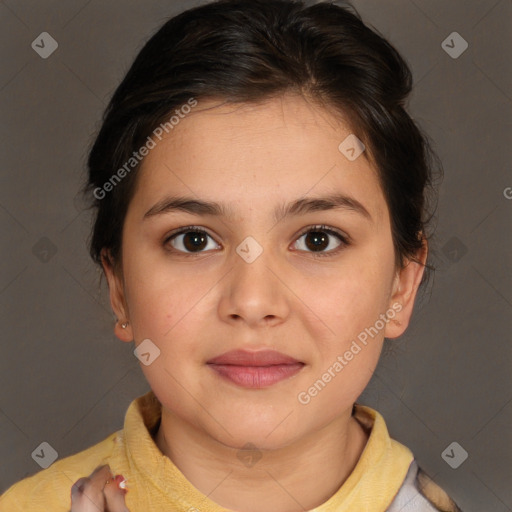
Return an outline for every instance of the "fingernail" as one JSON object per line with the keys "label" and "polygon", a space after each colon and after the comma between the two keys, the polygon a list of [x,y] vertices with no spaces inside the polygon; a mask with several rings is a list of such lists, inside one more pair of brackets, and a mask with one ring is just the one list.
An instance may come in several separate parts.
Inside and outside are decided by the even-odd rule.
{"label": "fingernail", "polygon": [[125,490],[127,486],[127,482],[125,478],[121,475],[117,475],[115,478],[115,480],[119,488]]}

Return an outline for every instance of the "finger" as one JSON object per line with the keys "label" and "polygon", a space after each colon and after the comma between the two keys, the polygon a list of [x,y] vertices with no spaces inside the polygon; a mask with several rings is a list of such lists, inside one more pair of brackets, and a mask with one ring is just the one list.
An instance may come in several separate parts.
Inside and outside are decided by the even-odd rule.
{"label": "finger", "polygon": [[119,483],[124,479],[121,475],[117,475],[115,479],[105,486],[104,492],[106,504],[106,510],[109,512],[129,512],[127,507],[125,501],[126,490],[119,487]]}
{"label": "finger", "polygon": [[93,485],[98,488],[102,491],[107,481],[112,480],[114,476],[108,464],[106,465],[98,466],[89,477]]}
{"label": "finger", "polygon": [[97,490],[93,487],[89,478],[85,477],[78,480],[73,486],[71,492],[71,512],[104,512],[104,496],[102,492]]}
{"label": "finger", "polygon": [[112,474],[108,466],[98,466],[89,477],[80,478],[73,486],[71,492],[71,512],[104,512],[105,498],[103,490],[107,481],[112,478]]}

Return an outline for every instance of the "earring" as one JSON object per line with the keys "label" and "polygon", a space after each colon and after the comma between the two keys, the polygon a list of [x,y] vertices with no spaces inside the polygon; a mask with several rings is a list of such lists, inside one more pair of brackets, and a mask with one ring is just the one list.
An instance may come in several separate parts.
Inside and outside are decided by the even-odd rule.
{"label": "earring", "polygon": [[122,323],[121,326],[124,330],[128,325],[129,322],[124,322],[126,323]]}

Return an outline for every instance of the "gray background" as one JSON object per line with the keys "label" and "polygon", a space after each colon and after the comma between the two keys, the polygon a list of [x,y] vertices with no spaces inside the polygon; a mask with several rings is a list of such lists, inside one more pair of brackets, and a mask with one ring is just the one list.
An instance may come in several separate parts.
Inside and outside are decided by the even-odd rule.
{"label": "gray background", "polygon": [[[113,337],[114,322],[104,285],[85,248],[91,219],[76,193],[82,184],[86,154],[106,103],[141,46],[166,18],[199,2],[164,1],[4,0],[0,4],[2,66],[0,80],[1,144],[0,231],[1,235],[0,308],[2,335],[0,366],[0,493],[17,480],[41,470],[30,454],[45,440],[61,458],[87,448],[121,427],[130,401],[149,390],[131,346]],[[362,0],[353,2],[361,15],[395,45],[412,67],[415,83],[409,111],[432,138],[446,170],[440,193],[437,236],[433,250],[438,269],[433,283],[418,301],[412,323],[405,335],[389,343],[377,371],[361,401],[377,408],[385,416],[391,435],[411,448],[426,471],[452,495],[464,511],[512,511],[512,427],[511,345],[512,338],[511,235],[512,203],[503,192],[512,185],[511,163],[512,57],[512,1]],[[45,30],[60,44],[48,59],[42,59],[30,45]],[[455,440],[469,453],[469,458],[453,470],[440,455]],[[440,45],[455,30],[470,44],[467,50],[455,60]]]}

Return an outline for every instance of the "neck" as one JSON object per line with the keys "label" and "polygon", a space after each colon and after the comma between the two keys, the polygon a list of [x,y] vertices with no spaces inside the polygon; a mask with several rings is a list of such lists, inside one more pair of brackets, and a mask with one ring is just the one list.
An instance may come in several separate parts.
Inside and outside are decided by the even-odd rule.
{"label": "neck", "polygon": [[285,447],[274,450],[266,450],[260,460],[248,460],[247,465],[241,464],[239,457],[240,450],[220,443],[203,431],[196,428],[163,408],[161,424],[155,437],[155,442],[164,455],[168,457],[193,486],[222,507],[243,512],[259,512],[264,509],[276,512],[302,512],[319,506],[333,496],[350,475],[356,465],[368,439],[368,433],[351,414],[350,409],[320,430]]}

